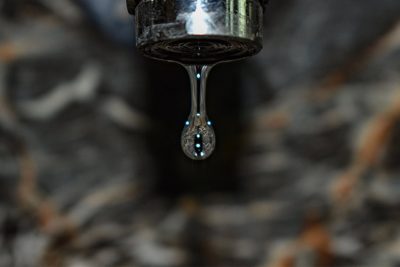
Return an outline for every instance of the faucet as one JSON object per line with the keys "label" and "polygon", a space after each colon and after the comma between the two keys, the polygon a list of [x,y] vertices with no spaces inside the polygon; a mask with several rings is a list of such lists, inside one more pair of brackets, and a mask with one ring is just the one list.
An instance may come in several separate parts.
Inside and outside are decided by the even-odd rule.
{"label": "faucet", "polygon": [[127,0],[129,14],[135,15],[136,29],[136,46],[145,55],[154,59],[177,62],[188,65],[208,65],[250,57],[258,53],[262,48],[263,11],[268,0]]}

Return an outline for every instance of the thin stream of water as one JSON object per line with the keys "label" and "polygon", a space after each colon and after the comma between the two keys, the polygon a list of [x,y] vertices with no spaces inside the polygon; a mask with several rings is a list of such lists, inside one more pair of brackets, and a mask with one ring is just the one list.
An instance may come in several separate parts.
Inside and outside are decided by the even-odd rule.
{"label": "thin stream of water", "polygon": [[181,140],[181,145],[184,152],[188,157],[194,160],[203,160],[209,157],[214,151],[216,142],[215,133],[213,129],[212,124],[208,119],[206,111],[206,85],[209,74],[213,66],[209,65],[184,65],[190,77],[191,89],[191,111],[182,133]]}

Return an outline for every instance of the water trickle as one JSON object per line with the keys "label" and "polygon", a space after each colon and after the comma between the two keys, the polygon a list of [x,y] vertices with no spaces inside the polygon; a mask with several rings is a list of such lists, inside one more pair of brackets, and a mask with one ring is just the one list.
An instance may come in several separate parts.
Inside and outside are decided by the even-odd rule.
{"label": "water trickle", "polygon": [[206,84],[208,76],[212,66],[204,65],[194,65],[192,66],[185,66],[185,67],[189,74],[191,85],[191,95],[192,99],[191,106],[191,111],[182,133],[181,140],[181,145],[184,152],[188,157],[194,160],[203,160],[209,157],[215,149],[215,142],[216,144],[214,129],[213,131],[212,123],[208,120],[206,112]]}

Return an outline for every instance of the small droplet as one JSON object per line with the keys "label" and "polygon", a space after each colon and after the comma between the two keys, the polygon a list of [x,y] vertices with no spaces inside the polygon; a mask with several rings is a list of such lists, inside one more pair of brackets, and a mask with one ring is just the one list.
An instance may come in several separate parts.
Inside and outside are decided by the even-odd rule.
{"label": "small droplet", "polygon": [[182,133],[181,143],[184,153],[190,158],[194,160],[202,160],[208,158],[213,152],[215,148],[215,134],[213,128],[207,124],[203,118],[200,119],[196,116],[189,125],[185,127]]}

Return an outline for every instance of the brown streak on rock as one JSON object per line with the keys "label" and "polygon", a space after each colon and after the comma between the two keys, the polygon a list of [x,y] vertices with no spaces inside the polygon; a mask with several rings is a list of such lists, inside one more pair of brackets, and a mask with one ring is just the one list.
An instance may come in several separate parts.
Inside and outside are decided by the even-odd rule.
{"label": "brown streak on rock", "polygon": [[36,167],[33,159],[29,152],[23,147],[19,153],[20,173],[20,181],[17,190],[17,194],[18,200],[22,209],[36,217],[37,219],[38,228],[52,238],[52,242],[45,252],[42,259],[43,265],[51,267],[56,266],[61,262],[61,255],[58,251],[60,250],[60,237],[62,237],[62,245],[64,246],[69,243],[76,237],[77,229],[70,220],[63,215],[58,213],[57,209],[50,200],[46,199],[37,191],[36,182]]}
{"label": "brown streak on rock", "polygon": [[313,212],[309,213],[305,221],[305,226],[296,240],[283,251],[283,254],[274,263],[265,265],[272,267],[292,267],[296,266],[296,259],[302,251],[307,250],[308,252],[310,249],[315,256],[315,261],[313,266],[319,266],[328,267],[333,266],[334,256],[331,245],[331,235],[325,224],[321,220],[319,215]]}
{"label": "brown streak on rock", "polygon": [[0,43],[0,61],[7,63],[12,61],[17,57],[17,53],[14,46],[10,43]]}
{"label": "brown streak on rock", "polygon": [[320,220],[320,219],[312,214],[307,220],[305,227],[299,239],[300,247],[304,247],[311,248],[316,255],[316,266],[332,266],[333,260],[333,255],[331,245],[331,238],[327,228]]}
{"label": "brown streak on rock", "polygon": [[364,172],[378,165],[392,134],[396,122],[400,120],[400,93],[394,96],[394,102],[384,111],[371,120],[366,128],[358,149],[355,151],[352,164],[343,174],[339,175],[335,182],[334,182],[332,190],[334,202],[340,205],[347,202],[350,199],[353,192]]}
{"label": "brown streak on rock", "polygon": [[352,57],[346,62],[338,68],[329,73],[322,81],[313,94],[317,99],[321,100],[325,100],[329,98],[346,82],[355,74],[364,68],[372,59],[385,53],[389,51],[393,48],[392,45],[394,42],[398,42],[397,38],[396,38],[399,33],[400,29],[400,19],[390,27],[386,33],[379,38],[363,49],[353,57]]}
{"label": "brown streak on rock", "polygon": [[397,116],[393,116],[386,114],[384,114],[379,116],[373,120],[365,138],[363,142],[360,147],[359,151],[357,152],[355,162],[366,168],[375,166],[378,162],[381,156],[383,151],[382,151],[386,144],[390,135],[397,118]]}

